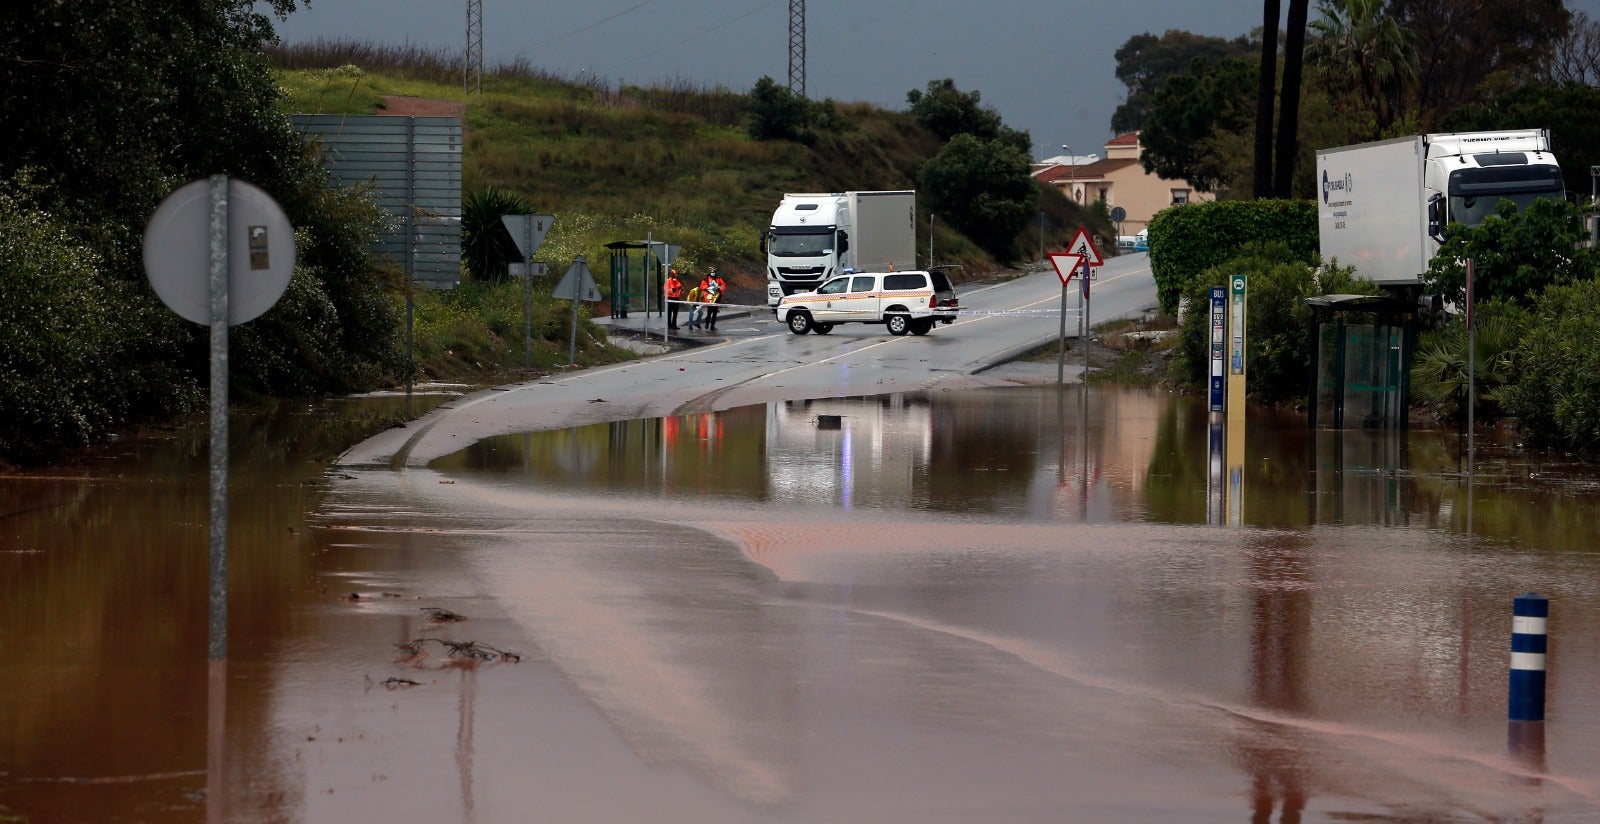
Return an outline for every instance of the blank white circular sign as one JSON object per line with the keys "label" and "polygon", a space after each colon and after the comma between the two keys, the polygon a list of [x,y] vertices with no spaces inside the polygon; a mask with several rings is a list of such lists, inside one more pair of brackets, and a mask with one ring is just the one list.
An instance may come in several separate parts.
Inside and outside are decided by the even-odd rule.
{"label": "blank white circular sign", "polygon": [[[264,191],[248,182],[229,178],[227,234],[228,274],[228,324],[237,325],[258,317],[274,305],[286,289],[293,272],[295,249],[292,227],[279,205]],[[143,260],[150,284],[162,301],[179,316],[199,324],[210,324],[210,181],[203,179],[188,183],[166,196],[150,220],[144,236]]]}

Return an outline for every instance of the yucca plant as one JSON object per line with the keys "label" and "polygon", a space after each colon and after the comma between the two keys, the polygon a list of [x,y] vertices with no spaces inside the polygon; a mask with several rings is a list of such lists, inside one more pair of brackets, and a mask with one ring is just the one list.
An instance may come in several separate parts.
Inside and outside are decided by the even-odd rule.
{"label": "yucca plant", "polygon": [[481,282],[503,282],[508,276],[509,263],[522,261],[522,255],[501,221],[503,214],[532,214],[532,207],[519,195],[492,187],[469,193],[463,202],[461,234],[462,240],[462,256],[472,279]]}
{"label": "yucca plant", "polygon": [[[1430,409],[1440,419],[1463,422],[1466,415],[1468,363],[1467,335],[1464,320],[1430,333],[1419,345],[1412,366],[1412,390],[1415,401]],[[1488,418],[1498,417],[1503,413],[1496,393],[1514,379],[1511,355],[1521,335],[1525,313],[1510,303],[1485,302],[1476,312],[1474,337],[1476,386],[1474,390],[1476,417]]]}

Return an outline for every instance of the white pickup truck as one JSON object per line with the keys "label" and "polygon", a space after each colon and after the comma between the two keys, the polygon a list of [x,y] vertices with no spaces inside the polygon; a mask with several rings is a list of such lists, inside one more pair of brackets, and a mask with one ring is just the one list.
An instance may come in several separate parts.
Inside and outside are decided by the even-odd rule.
{"label": "white pickup truck", "polygon": [[959,313],[959,302],[948,278],[942,270],[846,274],[826,281],[815,292],[802,292],[783,297],[776,307],[777,319],[799,336],[812,331],[827,335],[839,322],[883,323],[892,335],[901,336],[907,334],[925,335],[938,323],[951,324]]}

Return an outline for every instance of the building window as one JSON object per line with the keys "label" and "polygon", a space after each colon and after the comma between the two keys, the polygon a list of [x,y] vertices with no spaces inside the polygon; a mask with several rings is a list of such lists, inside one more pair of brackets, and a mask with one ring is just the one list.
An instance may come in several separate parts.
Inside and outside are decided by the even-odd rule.
{"label": "building window", "polygon": [[1171,189],[1171,203],[1176,205],[1188,203],[1190,198],[1190,189]]}
{"label": "building window", "polygon": [[1109,187],[1103,186],[1098,189],[1098,199],[1103,202],[1107,201],[1109,192]]}

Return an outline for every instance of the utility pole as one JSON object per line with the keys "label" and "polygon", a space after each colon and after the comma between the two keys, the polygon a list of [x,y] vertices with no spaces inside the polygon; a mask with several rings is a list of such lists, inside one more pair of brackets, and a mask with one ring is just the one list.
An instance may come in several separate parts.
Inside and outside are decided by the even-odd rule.
{"label": "utility pole", "polygon": [[464,57],[463,89],[465,93],[471,93],[475,89],[478,94],[482,94],[483,46],[483,15],[482,0],[466,0],[466,27]]}
{"label": "utility pole", "polygon": [[789,0],[789,62],[788,87],[790,92],[802,98],[806,97],[806,35],[805,0]]}

